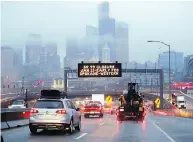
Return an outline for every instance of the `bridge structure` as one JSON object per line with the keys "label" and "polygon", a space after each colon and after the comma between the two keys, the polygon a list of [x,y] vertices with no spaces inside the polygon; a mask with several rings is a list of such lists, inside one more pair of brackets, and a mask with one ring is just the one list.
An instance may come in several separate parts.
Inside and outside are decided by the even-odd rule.
{"label": "bridge structure", "polygon": [[[163,96],[164,80],[164,74],[163,69],[122,69],[121,72],[124,73],[146,73],[159,74],[159,79],[160,89],[159,93],[160,91],[160,107],[163,108],[164,96]],[[67,86],[68,74],[72,73],[75,74],[73,73],[78,73],[78,69],[71,69],[67,67],[65,68],[64,69],[64,91],[68,93],[67,90]]]}

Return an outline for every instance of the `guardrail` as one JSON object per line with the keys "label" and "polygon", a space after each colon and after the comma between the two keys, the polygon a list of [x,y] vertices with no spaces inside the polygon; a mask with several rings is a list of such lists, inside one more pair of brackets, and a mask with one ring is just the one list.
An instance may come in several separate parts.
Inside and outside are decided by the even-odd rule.
{"label": "guardrail", "polygon": [[156,115],[171,116],[178,117],[189,118],[193,119],[193,110],[188,110],[176,109],[174,110],[160,110],[154,111],[152,112]]}
{"label": "guardrail", "polygon": [[9,129],[15,127],[24,126],[22,125],[27,125],[29,124],[28,119],[30,115],[30,109],[3,109],[5,108],[1,109],[1,129]]}

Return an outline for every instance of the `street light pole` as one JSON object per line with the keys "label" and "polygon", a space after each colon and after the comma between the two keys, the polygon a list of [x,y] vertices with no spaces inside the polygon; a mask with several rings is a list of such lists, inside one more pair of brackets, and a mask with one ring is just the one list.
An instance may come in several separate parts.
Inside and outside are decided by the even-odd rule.
{"label": "street light pole", "polygon": [[169,49],[169,98],[171,98],[171,66],[170,63],[171,65],[170,61],[171,63],[170,51],[171,53],[170,49],[170,45],[168,45]]}
{"label": "street light pole", "polygon": [[22,80],[22,91],[23,97],[25,93],[24,88],[24,83],[25,79],[24,81],[25,77],[23,75]]}
{"label": "street light pole", "polygon": [[171,75],[170,62],[171,58],[170,60],[170,51],[171,53],[170,49],[170,45],[167,44],[161,41],[146,41],[149,42],[157,42],[162,44],[168,47],[169,49],[169,96],[171,99]]}

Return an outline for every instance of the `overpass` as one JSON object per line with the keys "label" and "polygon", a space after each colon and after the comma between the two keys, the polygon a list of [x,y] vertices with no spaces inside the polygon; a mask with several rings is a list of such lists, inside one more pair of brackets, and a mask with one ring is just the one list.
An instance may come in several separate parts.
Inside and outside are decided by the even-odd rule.
{"label": "overpass", "polygon": [[[160,104],[160,107],[163,108],[163,103],[164,99],[163,94],[163,88],[164,78],[164,74],[163,69],[121,69],[121,72],[124,73],[148,73],[159,74],[159,76],[160,82],[159,80],[160,88],[160,102],[161,100]],[[64,70],[64,91],[68,93],[67,90],[67,84],[68,74],[73,73],[78,73],[78,70],[76,69],[71,69],[68,67],[67,66]]]}

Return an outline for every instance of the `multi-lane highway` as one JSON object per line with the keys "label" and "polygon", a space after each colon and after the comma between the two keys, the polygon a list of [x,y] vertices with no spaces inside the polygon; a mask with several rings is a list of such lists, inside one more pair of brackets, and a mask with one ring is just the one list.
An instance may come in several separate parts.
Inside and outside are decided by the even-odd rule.
{"label": "multi-lane highway", "polygon": [[192,136],[193,128],[193,120],[189,119],[173,117],[160,116],[156,116],[152,114],[148,114],[145,119],[143,123],[139,122],[130,121],[122,122],[117,122],[115,115],[105,115],[104,118],[94,118],[84,119],[82,116],[82,128],[81,132],[76,132],[71,135],[56,131],[50,131],[46,132],[42,131],[35,135],[30,134],[28,127],[23,127],[6,131],[3,131],[3,135],[5,142],[62,142],[66,141],[71,142],[77,141],[78,142],[99,142],[97,141],[106,142],[193,142],[193,134]]}

